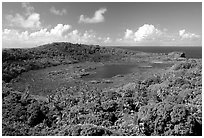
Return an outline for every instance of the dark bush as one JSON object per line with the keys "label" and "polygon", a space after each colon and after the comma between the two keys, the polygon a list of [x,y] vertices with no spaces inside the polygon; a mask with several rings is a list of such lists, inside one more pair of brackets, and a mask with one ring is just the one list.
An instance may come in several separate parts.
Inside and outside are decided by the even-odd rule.
{"label": "dark bush", "polygon": [[42,122],[43,122],[43,121],[46,117],[41,110],[41,105],[38,105],[40,104],[36,102],[32,104],[28,107],[27,111],[30,115],[28,119],[28,124],[33,127],[34,126]]}

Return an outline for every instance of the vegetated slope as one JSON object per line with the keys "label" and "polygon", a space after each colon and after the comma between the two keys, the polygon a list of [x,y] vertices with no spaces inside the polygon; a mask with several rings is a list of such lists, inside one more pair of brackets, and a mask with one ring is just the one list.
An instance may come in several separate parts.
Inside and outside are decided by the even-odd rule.
{"label": "vegetated slope", "polygon": [[48,97],[46,101],[40,100],[29,94],[29,87],[24,94],[19,93],[7,87],[5,83],[3,83],[2,118],[3,116],[2,125],[2,131],[3,135],[63,135],[76,136],[80,135],[86,136],[117,135],[131,136],[146,135],[174,135],[178,136],[195,135],[202,135],[202,65],[201,60],[192,60],[190,59],[176,64],[161,74],[156,74],[149,76],[145,79],[137,82],[127,84],[121,87],[104,91],[100,91],[97,89],[90,88],[84,84],[82,87],[75,87],[68,89],[64,88],[56,90],[55,95]]}
{"label": "vegetated slope", "polygon": [[3,81],[8,82],[23,72],[52,66],[56,66],[62,64],[72,64],[72,63],[88,61],[95,62],[110,61],[121,60],[122,58],[132,54],[137,53],[136,52],[119,49],[110,48],[106,48],[94,45],[90,45],[76,44],[62,42],[60,43],[54,43],[41,46],[35,48],[27,49],[4,49],[2,52],[2,71]]}

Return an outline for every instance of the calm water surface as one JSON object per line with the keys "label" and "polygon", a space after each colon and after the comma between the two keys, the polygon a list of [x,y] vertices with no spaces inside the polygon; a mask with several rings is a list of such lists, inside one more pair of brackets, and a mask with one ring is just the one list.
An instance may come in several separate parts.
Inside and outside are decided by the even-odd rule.
{"label": "calm water surface", "polygon": [[160,68],[166,68],[171,66],[171,64],[164,64],[156,63],[150,64],[145,63],[141,64],[138,64],[140,65],[134,64],[112,64],[110,65],[108,64],[100,67],[95,70],[92,70],[96,73],[83,77],[83,79],[102,79],[111,78],[117,75],[123,75],[128,74],[134,72],[142,72],[153,69]]}

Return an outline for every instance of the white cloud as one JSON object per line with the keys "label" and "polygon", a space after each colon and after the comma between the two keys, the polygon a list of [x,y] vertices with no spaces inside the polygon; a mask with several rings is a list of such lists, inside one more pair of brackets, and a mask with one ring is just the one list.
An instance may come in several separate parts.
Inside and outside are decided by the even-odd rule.
{"label": "white cloud", "polygon": [[186,32],[184,28],[183,30],[179,30],[179,35],[181,38],[182,39],[189,39],[200,38],[200,36],[193,33]]}
{"label": "white cloud", "polygon": [[81,33],[77,30],[76,29],[74,30],[66,35],[66,37],[65,35],[66,39],[68,39],[72,40],[72,42],[76,43],[80,41],[81,39]]}
{"label": "white cloud", "polygon": [[95,36],[94,32],[90,31],[86,31],[83,33],[82,33],[75,29],[76,30],[74,30],[66,35],[64,36],[68,39],[66,40],[70,40],[71,42],[78,43],[90,43],[95,41],[96,35]]}
{"label": "white cloud", "polygon": [[154,25],[144,24],[143,26],[139,27],[137,31],[135,32],[133,32],[133,30],[126,29],[125,36],[124,34],[124,39],[134,40],[135,42],[139,42],[147,40],[154,40],[159,37],[162,33],[162,31],[156,28],[155,27]]}
{"label": "white cloud", "polygon": [[25,10],[25,15],[22,15],[18,13],[14,14],[16,15],[14,16],[10,14],[5,16],[7,21],[8,21],[11,26],[15,26],[24,28],[29,29],[27,28],[32,29],[37,29],[41,27],[40,16],[40,14],[35,12],[34,13],[34,8],[29,5],[29,3],[22,3],[22,6]]}
{"label": "white cloud", "polygon": [[30,15],[26,18],[19,14],[14,15],[16,16],[8,15],[7,14],[6,18],[10,23],[12,26],[16,26],[26,28],[35,29],[40,28],[41,24],[40,19],[40,15],[38,13],[34,13]]}
{"label": "white cloud", "polygon": [[60,15],[61,16],[67,13],[67,10],[65,9],[60,10],[62,11],[55,9],[55,7],[51,7],[50,10],[50,12],[56,15]]}
{"label": "white cloud", "polygon": [[133,39],[134,35],[132,30],[126,29],[126,30],[124,38],[127,39]]}
{"label": "white cloud", "polygon": [[149,24],[144,24],[135,31],[130,29],[126,29],[122,38],[117,38],[115,42],[120,45],[129,45],[136,46],[134,45],[143,46],[152,46],[150,45],[156,46],[154,45],[167,46],[172,45],[181,46],[186,45],[184,46],[201,45],[201,36],[193,33],[186,32],[183,28],[183,30],[179,30],[178,33],[170,33],[167,28],[159,29],[153,25]]}
{"label": "white cloud", "polygon": [[[92,30],[86,31],[82,33],[77,30],[76,29],[71,31],[71,25],[67,25],[59,24],[54,27],[48,30],[47,28],[40,29],[39,31],[31,32],[29,33],[28,31],[20,32],[16,30],[6,29],[3,30],[2,37],[3,42],[2,46],[5,47],[9,48],[14,47],[32,47],[48,43],[55,42],[65,41],[74,43],[93,44],[99,44],[112,42],[110,41],[112,40],[108,37],[100,37],[93,31]],[[100,40],[99,38],[100,38],[102,39]]]}
{"label": "white cloud", "polygon": [[62,36],[72,27],[69,25],[58,24],[55,28],[51,29],[50,34],[53,35]]}
{"label": "white cloud", "polygon": [[106,8],[102,8],[96,11],[95,12],[94,16],[91,18],[83,16],[85,15],[80,15],[79,22],[80,23],[97,23],[104,22],[105,19],[103,15],[107,10]]}
{"label": "white cloud", "polygon": [[182,36],[185,32],[185,30],[179,30],[179,35]]}
{"label": "white cloud", "polygon": [[58,25],[50,30],[50,31],[45,28],[38,31],[33,32],[29,33],[27,32],[29,31],[20,32],[16,30],[14,30],[4,29],[3,34],[2,32],[3,47],[33,47],[39,45],[48,43],[56,41],[63,41],[64,39],[63,35],[72,27],[70,25],[66,25],[58,24]]}
{"label": "white cloud", "polygon": [[145,24],[137,30],[134,35],[135,35],[134,39],[137,43],[137,41],[141,41],[148,38],[148,39],[152,39],[154,40],[157,36],[161,35],[161,31],[157,29],[152,25],[146,24]]}
{"label": "white cloud", "polygon": [[104,43],[111,43],[112,41],[110,37],[106,37],[104,41]]}

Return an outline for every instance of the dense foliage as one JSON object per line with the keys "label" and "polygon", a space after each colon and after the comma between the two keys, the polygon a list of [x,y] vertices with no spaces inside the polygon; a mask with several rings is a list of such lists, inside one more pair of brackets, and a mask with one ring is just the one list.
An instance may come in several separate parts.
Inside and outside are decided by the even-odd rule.
{"label": "dense foliage", "polygon": [[[29,94],[29,86],[24,93],[19,93],[9,88],[5,82],[3,82],[2,101],[2,131],[3,135],[37,135],[88,136],[102,136],[119,135],[123,136],[154,135],[173,135],[177,136],[196,135],[202,135],[202,65],[201,60],[194,60],[190,59],[183,62],[179,62],[167,70],[160,74],[156,74],[149,76],[143,80],[137,82],[126,84],[125,86],[114,89],[103,91],[91,88],[85,85],[78,88],[63,88],[56,90],[55,94],[49,96],[45,99],[39,99],[34,96]],[[10,60],[14,60],[18,63],[18,60],[26,60],[29,61],[30,57],[29,56],[25,59],[25,56],[20,54],[19,59],[12,59],[16,56],[6,56],[8,59],[3,58],[3,63],[8,64]],[[3,66],[4,71],[8,70],[4,64]],[[26,51],[22,53],[26,55]],[[44,54],[40,54],[40,58]],[[80,55],[79,58],[75,60],[80,60]],[[97,46],[95,50],[97,52]],[[8,54],[7,52],[2,54]],[[17,54],[21,52],[16,52]]]}

